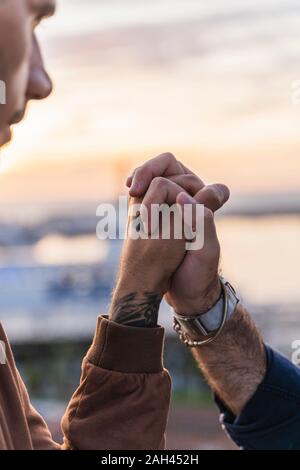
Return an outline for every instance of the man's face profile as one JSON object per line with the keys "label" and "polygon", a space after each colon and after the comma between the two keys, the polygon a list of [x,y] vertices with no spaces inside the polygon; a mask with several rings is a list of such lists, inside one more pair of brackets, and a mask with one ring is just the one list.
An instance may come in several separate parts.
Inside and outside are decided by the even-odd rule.
{"label": "man's face profile", "polygon": [[0,147],[11,140],[11,125],[17,123],[23,118],[28,100],[35,99],[44,99],[52,92],[52,83],[45,69],[35,33],[35,28],[44,18],[53,15],[55,8],[55,0],[0,0],[0,79],[5,85],[5,105],[0,105]]}

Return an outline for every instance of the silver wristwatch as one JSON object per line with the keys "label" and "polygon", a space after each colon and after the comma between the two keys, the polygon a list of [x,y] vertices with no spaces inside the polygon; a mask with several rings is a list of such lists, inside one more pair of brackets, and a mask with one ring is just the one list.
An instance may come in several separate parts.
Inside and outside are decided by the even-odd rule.
{"label": "silver wristwatch", "polygon": [[188,316],[174,312],[174,329],[178,334],[183,343],[190,347],[195,347],[210,343],[216,339],[224,328],[226,322],[232,315],[239,301],[239,299],[234,289],[229,282],[220,277],[222,292],[220,299],[217,302],[210,310],[202,314],[196,314],[192,316]]}

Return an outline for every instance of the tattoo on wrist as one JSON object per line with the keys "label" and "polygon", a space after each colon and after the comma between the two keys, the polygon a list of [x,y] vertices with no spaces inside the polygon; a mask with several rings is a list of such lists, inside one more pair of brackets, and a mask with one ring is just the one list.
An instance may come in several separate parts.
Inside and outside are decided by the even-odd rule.
{"label": "tattoo on wrist", "polygon": [[145,292],[140,294],[133,292],[115,300],[113,302],[110,313],[110,319],[118,323],[131,326],[153,327],[157,326],[159,308],[162,296],[153,292]]}

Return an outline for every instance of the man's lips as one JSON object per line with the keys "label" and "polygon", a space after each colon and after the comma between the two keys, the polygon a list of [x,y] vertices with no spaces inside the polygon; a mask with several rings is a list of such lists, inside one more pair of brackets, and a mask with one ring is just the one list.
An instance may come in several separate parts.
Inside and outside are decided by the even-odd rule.
{"label": "man's lips", "polygon": [[25,109],[24,111],[17,113],[10,122],[10,126],[11,125],[17,124],[23,120],[25,113]]}

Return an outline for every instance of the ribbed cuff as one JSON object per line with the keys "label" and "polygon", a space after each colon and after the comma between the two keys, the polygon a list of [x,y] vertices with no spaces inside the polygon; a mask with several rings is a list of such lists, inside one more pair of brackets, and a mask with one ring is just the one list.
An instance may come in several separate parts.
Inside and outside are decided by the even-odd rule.
{"label": "ribbed cuff", "polygon": [[98,317],[96,330],[93,342],[87,354],[87,359],[95,365],[104,369],[127,373],[157,373],[163,371],[163,362],[164,330],[162,327],[150,328],[141,328],[121,325],[109,320],[106,315]]}

